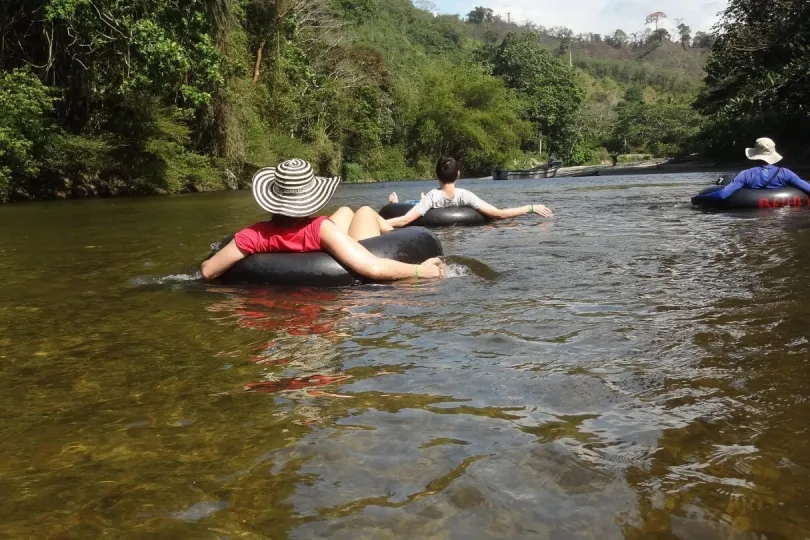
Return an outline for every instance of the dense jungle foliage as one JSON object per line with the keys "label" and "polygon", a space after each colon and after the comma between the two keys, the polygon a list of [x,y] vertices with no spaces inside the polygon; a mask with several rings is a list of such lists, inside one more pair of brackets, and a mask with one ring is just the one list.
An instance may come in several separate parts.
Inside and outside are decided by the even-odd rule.
{"label": "dense jungle foliage", "polygon": [[629,35],[620,29],[608,36],[508,22],[481,6],[465,16],[435,15],[404,0],[23,0],[0,3],[0,201],[136,193],[170,193],[240,187],[255,168],[294,156],[311,160],[322,174],[343,174],[347,181],[390,180],[430,176],[436,157],[447,153],[461,158],[467,175],[486,175],[493,167],[529,167],[554,155],[570,165],[608,161],[611,154],[685,155],[695,152],[734,153],[769,126],[792,143],[807,122],[809,5],[799,0],[732,0],[717,35],[691,31],[684,23],[673,38],[665,29]]}

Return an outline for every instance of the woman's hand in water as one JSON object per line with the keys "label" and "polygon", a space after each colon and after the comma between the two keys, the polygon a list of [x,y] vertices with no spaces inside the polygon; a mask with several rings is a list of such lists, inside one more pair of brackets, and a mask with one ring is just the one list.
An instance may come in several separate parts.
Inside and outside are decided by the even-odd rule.
{"label": "woman's hand in water", "polygon": [[429,278],[440,278],[446,276],[446,265],[438,258],[432,258],[418,265],[419,272],[418,277]]}
{"label": "woman's hand in water", "polygon": [[553,217],[553,213],[551,209],[541,204],[536,204],[538,205],[533,205],[534,211],[538,215],[549,218]]}

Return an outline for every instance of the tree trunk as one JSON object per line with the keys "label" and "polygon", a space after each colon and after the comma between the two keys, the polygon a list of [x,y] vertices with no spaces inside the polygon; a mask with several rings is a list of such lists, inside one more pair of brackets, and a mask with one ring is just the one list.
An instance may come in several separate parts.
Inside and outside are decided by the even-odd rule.
{"label": "tree trunk", "polygon": [[259,78],[260,74],[260,68],[263,54],[263,50],[267,40],[263,39],[260,44],[257,52],[252,81],[253,84],[256,84]]}

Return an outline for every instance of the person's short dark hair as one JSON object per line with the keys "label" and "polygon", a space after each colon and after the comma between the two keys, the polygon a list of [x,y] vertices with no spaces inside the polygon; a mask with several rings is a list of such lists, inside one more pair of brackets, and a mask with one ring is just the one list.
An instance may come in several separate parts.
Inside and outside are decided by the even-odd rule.
{"label": "person's short dark hair", "polygon": [[436,175],[438,179],[442,184],[453,183],[458,179],[460,168],[458,162],[454,158],[448,157],[443,157],[437,162],[436,169]]}

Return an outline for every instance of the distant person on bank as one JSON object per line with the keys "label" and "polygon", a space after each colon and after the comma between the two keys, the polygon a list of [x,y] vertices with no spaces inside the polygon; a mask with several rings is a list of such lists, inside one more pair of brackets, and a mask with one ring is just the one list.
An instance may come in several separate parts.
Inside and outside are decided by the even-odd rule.
{"label": "distant person on bank", "polygon": [[[393,227],[404,227],[423,216],[432,208],[460,207],[468,206],[477,210],[482,214],[493,219],[506,219],[528,214],[536,214],[549,218],[553,216],[552,210],[541,204],[531,204],[513,208],[500,209],[483,201],[470,191],[456,187],[456,183],[460,175],[460,166],[454,158],[442,158],[437,162],[436,173],[440,187],[422,195],[421,200],[403,216],[386,220]],[[392,193],[389,197],[389,203],[399,203],[397,193]]]}
{"label": "distant person on bank", "polygon": [[810,184],[799,177],[789,169],[775,165],[784,158],[777,152],[775,142],[768,138],[761,138],[756,141],[755,148],[746,148],[746,155],[748,159],[759,162],[758,166],[741,171],[731,182],[722,189],[702,195],[697,195],[695,199],[707,200],[712,199],[726,199],[741,188],[758,189],[774,189],[789,186],[795,187],[810,195]]}

